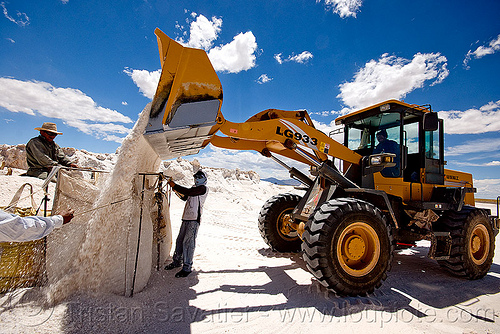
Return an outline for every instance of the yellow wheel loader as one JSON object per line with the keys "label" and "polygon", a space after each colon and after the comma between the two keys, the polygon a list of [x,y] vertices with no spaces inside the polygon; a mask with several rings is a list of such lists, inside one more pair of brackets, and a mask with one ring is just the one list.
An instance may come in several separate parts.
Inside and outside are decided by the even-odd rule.
{"label": "yellow wheel loader", "polygon": [[[162,70],[144,137],[163,160],[197,153],[209,143],[217,147],[239,150],[254,150],[274,160],[289,170],[290,176],[304,184],[305,195],[285,194],[274,196],[264,204],[258,219],[259,229],[268,246],[279,252],[301,252],[309,270],[321,284],[341,295],[364,295],[379,287],[387,276],[395,248],[413,246],[417,240],[431,240],[429,256],[455,275],[475,279],[483,277],[491,268],[499,219],[491,216],[489,210],[475,208],[472,174],[444,169],[443,122],[429,106],[418,106],[395,100],[386,101],[338,118],[335,123],[343,128],[343,144],[316,129],[306,110],[290,111],[272,109],[259,112],[241,124],[225,120],[221,112],[223,95],[220,82],[205,51],[182,46],[157,29],[157,34]],[[310,166],[310,176],[290,167],[276,156],[286,157]]]}

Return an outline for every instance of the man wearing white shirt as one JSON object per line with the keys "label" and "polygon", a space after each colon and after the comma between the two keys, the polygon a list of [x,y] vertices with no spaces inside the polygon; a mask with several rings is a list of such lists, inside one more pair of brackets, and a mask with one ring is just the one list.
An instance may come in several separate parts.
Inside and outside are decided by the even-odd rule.
{"label": "man wearing white shirt", "polygon": [[30,241],[40,239],[48,235],[56,228],[58,228],[67,223],[73,218],[74,210],[69,210],[50,217],[30,216],[23,217],[0,210],[0,242],[19,242]]}

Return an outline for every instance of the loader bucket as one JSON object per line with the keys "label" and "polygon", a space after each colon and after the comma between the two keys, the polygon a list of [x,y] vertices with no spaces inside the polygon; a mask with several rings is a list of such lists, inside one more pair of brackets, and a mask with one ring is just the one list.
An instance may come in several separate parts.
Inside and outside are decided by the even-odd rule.
{"label": "loader bucket", "polygon": [[158,42],[162,71],[155,96],[152,103],[150,115],[144,136],[160,158],[165,160],[198,153],[205,141],[209,140],[217,130],[217,121],[222,103],[222,87],[218,77],[205,51],[200,49],[184,47],[170,38],[157,28],[155,32]]}

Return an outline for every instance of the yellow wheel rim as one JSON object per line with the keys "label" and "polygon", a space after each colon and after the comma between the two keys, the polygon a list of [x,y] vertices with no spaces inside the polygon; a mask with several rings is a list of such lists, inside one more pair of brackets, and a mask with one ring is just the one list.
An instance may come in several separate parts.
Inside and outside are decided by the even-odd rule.
{"label": "yellow wheel rim", "polygon": [[480,224],[475,226],[471,234],[470,242],[469,247],[469,255],[472,260],[476,265],[480,265],[484,263],[488,256],[489,252],[490,244],[490,240],[487,228],[484,225]]}
{"label": "yellow wheel rim", "polygon": [[361,277],[371,272],[376,265],[380,257],[380,241],[378,235],[372,227],[366,223],[362,222],[355,222],[357,223],[350,224],[341,234],[336,246],[336,254],[341,266],[345,272],[354,277]]}
{"label": "yellow wheel rim", "polygon": [[290,222],[288,222],[292,219],[291,216],[291,212],[293,211],[293,207],[292,209],[287,209],[281,212],[276,222],[277,225],[277,229],[282,237],[286,239],[294,239],[298,237],[298,232],[294,229],[291,226]]}

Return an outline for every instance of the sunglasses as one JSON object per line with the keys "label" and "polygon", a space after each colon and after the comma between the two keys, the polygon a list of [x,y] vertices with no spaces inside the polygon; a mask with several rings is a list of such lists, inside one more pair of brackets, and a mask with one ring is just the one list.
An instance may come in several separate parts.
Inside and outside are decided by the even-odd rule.
{"label": "sunglasses", "polygon": [[46,131],[43,132],[50,137],[56,137],[58,134]]}

